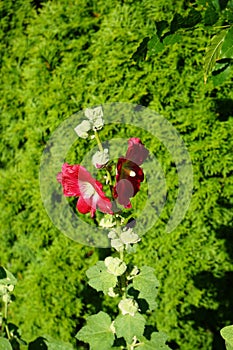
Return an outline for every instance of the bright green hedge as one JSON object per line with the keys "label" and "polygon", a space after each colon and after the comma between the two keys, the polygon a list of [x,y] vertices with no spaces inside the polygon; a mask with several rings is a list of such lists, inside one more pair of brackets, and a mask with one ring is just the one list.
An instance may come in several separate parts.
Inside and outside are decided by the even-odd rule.
{"label": "bright green hedge", "polygon": [[[0,3],[1,21],[1,135],[0,152],[1,200],[0,204],[1,240],[0,262],[19,278],[15,292],[16,300],[11,309],[10,319],[21,326],[24,338],[30,340],[42,334],[47,334],[75,344],[74,335],[84,322],[87,314],[99,311],[102,298],[86,286],[85,270],[99,258],[105,255],[105,251],[82,246],[68,239],[54,227],[44,210],[39,191],[39,169],[42,152],[50,135],[65,118],[83,108],[107,102],[130,102],[144,105],[162,114],[173,124],[184,140],[192,160],[194,175],[194,188],[192,201],[187,214],[178,228],[171,233],[165,233],[165,226],[174,205],[177,192],[177,178],[172,160],[163,146],[150,139],[150,135],[142,134],[143,142],[150,145],[150,151],[155,154],[164,169],[169,192],[167,203],[160,219],[150,231],[144,236],[134,260],[140,267],[144,263],[154,267],[161,284],[157,311],[149,316],[148,325],[156,326],[169,334],[172,348],[184,350],[201,349],[205,350],[224,349],[219,334],[220,328],[232,321],[232,294],[230,288],[233,268],[232,229],[233,181],[232,174],[233,94],[231,78],[217,88],[210,79],[205,86],[203,80],[203,63],[204,49],[209,37],[203,29],[184,33],[180,42],[162,52],[158,56],[137,64],[131,59],[143,37],[153,34],[155,20],[170,19],[175,11],[185,13],[188,3],[180,1],[102,1],[67,0],[53,1],[8,0]],[[119,137],[132,137],[129,130],[120,130]],[[104,308],[108,308],[112,300],[103,301]]]}

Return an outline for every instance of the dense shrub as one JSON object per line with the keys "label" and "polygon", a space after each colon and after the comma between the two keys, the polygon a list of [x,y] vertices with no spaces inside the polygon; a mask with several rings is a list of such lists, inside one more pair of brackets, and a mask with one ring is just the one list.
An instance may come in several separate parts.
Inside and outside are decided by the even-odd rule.
{"label": "dense shrub", "polygon": [[[150,142],[150,151],[155,154],[165,171],[169,195],[162,216],[151,230],[145,235],[137,253],[133,258],[138,265],[142,265],[144,261],[155,268],[161,284],[157,311],[149,316],[149,324],[167,332],[171,341],[171,348],[184,350],[199,349],[207,350],[224,348],[219,335],[220,327],[233,322],[231,311],[232,307],[231,289],[233,252],[231,231],[232,227],[233,183],[232,174],[233,92],[230,77],[223,85],[215,87],[210,79],[205,86],[203,80],[203,55],[208,36],[204,30],[184,33],[181,41],[145,61],[137,63],[132,60],[132,55],[136,50],[142,38],[153,33],[155,20],[169,19],[175,10],[184,13],[189,5],[180,1],[84,1],[49,1],[9,0],[1,4],[1,125],[1,189],[2,199],[0,205],[1,219],[1,262],[18,277],[15,306],[12,306],[10,317],[21,326],[25,338],[30,339],[41,334],[51,334],[64,340],[75,342],[73,336],[83,323],[87,314],[99,311],[101,301],[95,292],[87,289],[85,283],[85,270],[106,252],[83,246],[70,240],[54,228],[43,207],[40,195],[38,174],[42,152],[49,137],[61,122],[73,113],[85,107],[108,102],[131,102],[150,107],[163,115],[173,124],[184,140],[192,160],[194,175],[194,188],[192,201],[187,214],[181,224],[171,233],[165,233],[165,226],[173,207],[177,194],[177,178],[172,160],[167,151],[148,135],[143,134],[143,143]],[[132,137],[131,130],[119,130],[119,136]],[[104,308],[108,308],[111,300],[104,301]]]}

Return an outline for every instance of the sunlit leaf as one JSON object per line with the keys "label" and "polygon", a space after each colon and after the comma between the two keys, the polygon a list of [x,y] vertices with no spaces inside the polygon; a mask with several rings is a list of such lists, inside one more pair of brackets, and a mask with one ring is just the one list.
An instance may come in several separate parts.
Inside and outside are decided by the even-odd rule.
{"label": "sunlit leaf", "polygon": [[221,50],[221,58],[233,58],[233,27],[231,27],[226,34]]}
{"label": "sunlit leaf", "polygon": [[176,34],[172,34],[165,36],[164,40],[163,38],[163,43],[166,45],[172,45],[180,41],[181,40],[181,36],[179,34],[175,33]]}
{"label": "sunlit leaf", "polygon": [[87,325],[85,326],[77,333],[76,338],[86,343],[90,343],[90,350],[109,350],[114,342],[114,336],[113,332],[111,328],[111,320],[108,314],[101,311],[97,314],[88,317],[87,321]]}
{"label": "sunlit leaf", "polygon": [[10,272],[5,268],[1,266],[0,267],[0,284],[7,285],[16,285],[17,281],[16,279],[11,272]]}
{"label": "sunlit leaf", "polygon": [[144,266],[140,269],[140,273],[133,279],[133,286],[137,291],[138,289],[139,293],[138,298],[143,299],[145,299],[149,306],[150,310],[151,310],[155,309],[156,305],[156,304],[155,300],[158,292],[158,289],[159,283],[154,273],[154,269],[148,266]]}
{"label": "sunlit leaf", "polygon": [[0,337],[0,350],[12,350],[12,347],[9,341],[6,339],[2,337]]}
{"label": "sunlit leaf", "polygon": [[221,48],[226,34],[226,31],[224,30],[219,33],[219,34],[214,36],[211,41],[209,46],[207,48],[204,65],[204,81],[206,84],[207,78],[212,71],[215,65],[217,59],[221,58],[220,57]]}
{"label": "sunlit leaf", "polygon": [[108,293],[109,289],[109,288],[113,288],[115,287],[117,282],[117,278],[115,275],[111,274],[107,271],[107,267],[105,265],[103,261],[98,261],[95,265],[91,267],[87,270],[86,274],[89,279],[88,284],[92,287],[98,291],[102,291],[106,294]]}
{"label": "sunlit leaf", "polygon": [[160,40],[157,34],[155,34],[155,36],[154,34],[150,40],[149,39],[148,46],[148,53],[150,53],[152,55],[157,54],[163,50],[164,49],[164,45],[163,44]]}
{"label": "sunlit leaf", "polygon": [[227,350],[233,350],[233,325],[229,325],[231,326],[227,326],[222,329],[221,329],[220,333],[223,338],[225,341]]}
{"label": "sunlit leaf", "polygon": [[167,337],[165,333],[161,332],[153,332],[150,340],[145,339],[140,339],[141,344],[138,345],[138,348],[144,350],[171,350],[171,348],[169,346],[165,344],[167,340]]}
{"label": "sunlit leaf", "polygon": [[117,337],[123,337],[128,343],[132,343],[134,335],[138,338],[142,336],[143,334],[146,321],[144,317],[140,314],[138,313],[133,316],[129,315],[130,314],[116,316],[117,317],[114,323],[114,326],[116,330]]}

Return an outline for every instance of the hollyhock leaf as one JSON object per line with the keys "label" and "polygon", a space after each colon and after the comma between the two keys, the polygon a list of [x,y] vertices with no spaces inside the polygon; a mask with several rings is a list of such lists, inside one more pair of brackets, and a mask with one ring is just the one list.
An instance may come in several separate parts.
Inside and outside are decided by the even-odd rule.
{"label": "hollyhock leaf", "polygon": [[17,280],[13,275],[12,273],[2,266],[0,266],[0,285],[8,286],[12,285],[15,286],[17,282]]}
{"label": "hollyhock leaf", "polygon": [[88,283],[90,286],[98,291],[103,291],[104,295],[108,294],[109,289],[115,287],[117,282],[117,277],[107,271],[107,268],[104,262],[105,261],[98,261],[95,265],[91,267],[87,270],[86,274],[89,279]]}
{"label": "hollyhock leaf", "polygon": [[93,155],[92,160],[93,165],[97,168],[101,168],[108,163],[109,159],[108,149],[104,149],[104,151],[98,151]]}
{"label": "hollyhock leaf", "polygon": [[136,313],[138,309],[138,305],[133,299],[127,298],[128,299],[123,299],[119,302],[118,306],[122,313],[122,315],[124,315],[128,314],[132,316],[134,316]]}
{"label": "hollyhock leaf", "polygon": [[146,350],[171,350],[171,349],[167,344],[166,346],[167,337],[165,333],[161,332],[153,332],[151,335],[151,339],[149,340],[143,337],[139,338],[140,343],[138,346],[139,349]]}
{"label": "hollyhock leaf", "polygon": [[115,338],[112,327],[112,323],[111,319],[108,314],[101,311],[98,314],[87,317],[87,323],[75,336],[77,339],[90,344],[90,350],[109,350],[112,346]]}
{"label": "hollyhock leaf", "polygon": [[104,123],[103,118],[102,120],[103,115],[103,111],[101,106],[99,106],[97,107],[92,109],[88,108],[84,111],[85,116],[87,117],[92,124],[92,129],[95,130],[99,130],[103,127]]}
{"label": "hollyhock leaf", "polygon": [[74,128],[75,131],[80,138],[86,139],[88,136],[88,131],[91,130],[91,123],[87,120],[83,120],[81,123]]}
{"label": "hollyhock leaf", "polygon": [[153,310],[156,308],[156,304],[155,300],[158,292],[159,283],[154,273],[154,269],[148,266],[143,266],[140,270],[139,274],[137,274],[133,280],[133,287],[140,292],[138,296],[139,299],[145,299],[149,306],[149,310]]}
{"label": "hollyhock leaf", "polygon": [[233,325],[229,325],[231,326],[226,326],[220,330],[220,333],[223,338],[225,341],[226,346],[227,350],[232,350],[233,348]]}
{"label": "hollyhock leaf", "polygon": [[118,251],[123,251],[124,249],[124,245],[120,239],[112,239],[111,242],[111,247]]}
{"label": "hollyhock leaf", "polygon": [[130,229],[124,230],[123,230],[122,234],[121,232],[120,238],[124,244],[134,244],[140,241],[141,240],[139,236],[135,233],[133,232],[132,228],[128,228]]}
{"label": "hollyhock leaf", "polygon": [[123,337],[129,345],[130,344],[131,344],[135,335],[139,339],[143,334],[146,321],[144,317],[141,314],[137,313],[133,316],[129,315],[129,314],[117,316],[115,320],[114,325],[116,332],[116,334],[118,338]]}
{"label": "hollyhock leaf", "polygon": [[107,257],[104,261],[106,268],[107,266],[107,271],[115,276],[120,276],[126,271],[127,267],[127,265],[120,259],[119,258]]}
{"label": "hollyhock leaf", "polygon": [[95,119],[102,118],[103,116],[103,110],[101,106],[100,106],[93,108],[89,108],[85,109],[84,113],[87,118],[91,121],[93,122]]}
{"label": "hollyhock leaf", "polygon": [[12,350],[12,347],[10,343],[6,338],[0,337],[0,350]]}

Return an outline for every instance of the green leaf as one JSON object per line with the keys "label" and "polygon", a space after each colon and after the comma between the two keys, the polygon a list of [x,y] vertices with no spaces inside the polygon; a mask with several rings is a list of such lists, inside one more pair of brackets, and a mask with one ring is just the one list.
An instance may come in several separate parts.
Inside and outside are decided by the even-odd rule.
{"label": "green leaf", "polygon": [[165,333],[161,332],[153,332],[151,336],[151,340],[147,340],[146,338],[143,338],[143,340],[140,339],[141,344],[136,347],[145,350],[171,350],[171,348],[165,344],[167,340],[167,337]]}
{"label": "green leaf", "polygon": [[12,350],[12,347],[9,341],[6,339],[2,337],[0,337],[0,350]]}
{"label": "green leaf", "polygon": [[129,345],[133,342],[133,338],[135,335],[138,339],[139,338],[143,335],[146,321],[144,317],[141,314],[137,313],[133,316],[129,315],[130,314],[116,316],[118,317],[114,320],[114,325],[116,332],[116,334],[118,338],[123,337]]}
{"label": "green leaf", "polygon": [[227,350],[233,350],[233,325],[229,325],[231,326],[227,326],[221,329],[220,332],[221,335],[225,341]]}
{"label": "green leaf", "polygon": [[105,295],[106,294],[108,293],[109,289],[109,288],[113,288],[115,287],[117,282],[117,278],[115,275],[111,274],[107,271],[107,267],[105,265],[103,261],[98,261],[96,264],[87,270],[86,274],[89,279],[88,284],[92,287],[98,291],[103,291]]}
{"label": "green leaf", "polygon": [[151,39],[149,41],[147,47],[148,45],[148,53],[152,55],[158,54],[160,52],[164,49],[164,45],[163,44],[160,40],[157,34],[156,34],[154,35],[153,35]]}
{"label": "green leaf", "polygon": [[175,33],[176,34],[171,34],[164,37],[163,42],[166,45],[172,45],[180,41],[181,40],[181,36],[179,34]]}
{"label": "green leaf", "polygon": [[226,30],[222,31],[217,35],[215,35],[212,39],[210,44],[207,48],[204,65],[204,81],[206,84],[207,78],[212,71],[215,65],[216,61],[216,60],[220,58],[220,53],[224,38],[226,34]]}
{"label": "green leaf", "polygon": [[225,82],[226,79],[230,76],[231,70],[231,64],[230,60],[222,60],[225,61],[226,62],[221,62],[223,61],[221,60],[217,62],[214,70],[211,77],[215,87]]}
{"label": "green leaf", "polygon": [[111,328],[111,320],[108,314],[105,313],[101,311],[98,314],[87,317],[87,325],[85,326],[77,333],[76,338],[86,343],[90,343],[90,350],[98,350],[100,349],[105,350],[109,350],[113,344],[115,337]]}
{"label": "green leaf", "polygon": [[221,50],[221,58],[233,58],[233,27],[231,27],[226,34]]}
{"label": "green leaf", "polygon": [[133,278],[133,287],[140,292],[138,296],[139,299],[145,299],[149,306],[149,310],[153,310],[156,308],[156,304],[155,300],[158,292],[159,283],[154,273],[154,269],[148,266],[144,266],[140,269],[140,273]]}
{"label": "green leaf", "polygon": [[5,285],[16,285],[17,281],[16,279],[11,272],[10,272],[6,269],[4,267],[0,266],[0,284]]}

